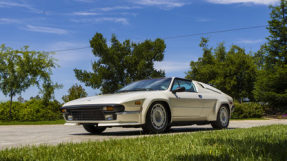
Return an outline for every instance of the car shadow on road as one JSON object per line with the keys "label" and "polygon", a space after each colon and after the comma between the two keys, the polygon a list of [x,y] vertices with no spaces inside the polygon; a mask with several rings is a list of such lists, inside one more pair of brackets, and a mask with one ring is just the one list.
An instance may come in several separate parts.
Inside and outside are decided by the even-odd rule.
{"label": "car shadow on road", "polygon": [[[151,135],[153,134],[149,134],[143,133],[143,132],[141,128],[138,128],[138,130],[130,130],[130,131],[125,129],[124,131],[110,131],[104,132],[100,134],[83,133],[71,134],[72,135],[83,135],[81,136],[90,135],[107,136],[130,136],[147,135]],[[211,128],[202,128],[198,127],[194,128],[186,128],[182,127],[184,128],[171,128],[170,131],[163,133],[164,134],[181,133],[191,133],[196,132],[211,131],[215,129]],[[227,128],[230,129],[234,129],[232,128]]]}

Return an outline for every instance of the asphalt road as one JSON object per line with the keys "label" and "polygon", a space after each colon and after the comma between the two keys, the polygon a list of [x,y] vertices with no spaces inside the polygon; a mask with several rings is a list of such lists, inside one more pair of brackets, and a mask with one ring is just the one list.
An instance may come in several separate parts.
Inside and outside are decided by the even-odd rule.
{"label": "asphalt road", "polygon": [[[0,126],[0,150],[13,147],[18,147],[28,145],[33,145],[46,144],[55,145],[64,142],[72,142],[95,141],[99,141],[111,139],[128,138],[146,136],[141,134],[141,128],[118,128],[120,127],[112,128],[108,128],[103,134],[99,135],[93,135],[88,133],[84,130],[82,126],[53,125],[13,125],[11,126]],[[277,120],[274,119],[270,120],[253,120],[235,121],[231,121],[229,127],[230,129],[239,128],[247,128],[257,126],[269,125],[274,124],[287,124],[287,120]],[[195,125],[191,126],[186,126],[172,127],[172,131],[166,134],[182,133],[186,133],[201,132],[211,130],[213,129],[210,125],[198,126]]]}

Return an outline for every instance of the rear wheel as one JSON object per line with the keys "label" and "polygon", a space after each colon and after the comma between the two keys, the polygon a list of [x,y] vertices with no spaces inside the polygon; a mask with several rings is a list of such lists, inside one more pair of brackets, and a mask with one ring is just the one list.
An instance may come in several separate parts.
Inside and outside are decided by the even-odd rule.
{"label": "rear wheel", "polygon": [[97,125],[91,124],[83,124],[84,129],[89,132],[93,134],[100,134],[107,128],[105,127],[98,127]]}
{"label": "rear wheel", "polygon": [[221,106],[218,112],[217,116],[217,120],[211,123],[212,127],[216,129],[223,129],[228,127],[230,118],[230,114],[229,109],[225,106]]}
{"label": "rear wheel", "polygon": [[147,133],[161,133],[168,129],[168,120],[167,108],[161,103],[157,102],[153,104],[152,105],[149,109],[146,116],[146,122],[144,126],[142,127],[144,132]]}

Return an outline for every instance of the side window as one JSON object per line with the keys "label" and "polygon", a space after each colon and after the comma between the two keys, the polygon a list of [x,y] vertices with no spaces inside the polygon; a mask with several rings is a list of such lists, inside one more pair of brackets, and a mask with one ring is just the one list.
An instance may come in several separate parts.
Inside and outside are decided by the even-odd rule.
{"label": "side window", "polygon": [[191,82],[191,86],[192,84],[191,89],[190,91],[192,92],[196,92],[194,84]]}
{"label": "side window", "polygon": [[175,79],[174,83],[173,84],[172,90],[174,90],[179,87],[185,87],[186,91],[189,92],[195,92],[195,88],[192,82],[187,80],[185,80]]}
{"label": "side window", "polygon": [[172,90],[174,90],[179,87],[180,87],[180,84],[178,79],[175,79],[173,85]]}

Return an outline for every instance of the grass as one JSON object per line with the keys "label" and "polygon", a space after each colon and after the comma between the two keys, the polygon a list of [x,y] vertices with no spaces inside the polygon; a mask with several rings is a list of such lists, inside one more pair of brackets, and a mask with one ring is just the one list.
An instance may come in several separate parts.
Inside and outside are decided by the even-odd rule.
{"label": "grass", "polygon": [[270,120],[267,118],[262,117],[260,118],[233,118],[230,120]]}
{"label": "grass", "polygon": [[59,161],[72,160],[99,161],[106,160],[129,160],[133,161],[140,160],[153,160],[157,161],[164,160],[234,160],[270,160],[274,160],[278,161],[283,160],[287,160],[287,125],[272,125],[245,129],[223,130],[169,135],[159,135],[129,139],[111,140],[100,142],[72,143],[61,144],[56,146],[49,146],[45,145],[37,146],[8,149],[0,151],[0,161],[44,160],[46,161],[51,160]]}
{"label": "grass", "polygon": [[0,121],[0,125],[42,125],[57,124],[64,124],[65,122],[65,120],[57,120],[53,121]]}

